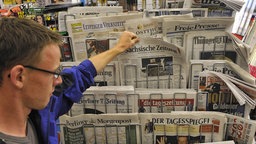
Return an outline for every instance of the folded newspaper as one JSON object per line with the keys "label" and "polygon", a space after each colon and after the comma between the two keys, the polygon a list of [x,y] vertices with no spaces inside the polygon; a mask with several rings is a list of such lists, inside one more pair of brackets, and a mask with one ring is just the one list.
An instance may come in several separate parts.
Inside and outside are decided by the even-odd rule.
{"label": "folded newspaper", "polygon": [[198,86],[199,84],[198,90],[199,88],[198,97],[198,110],[201,111],[206,111],[204,110],[211,111],[218,111],[235,115],[247,118],[249,118],[249,114],[251,110],[255,108],[256,102],[255,103],[256,86],[228,75],[223,74],[218,72],[210,71],[204,71],[199,73],[199,79]]}
{"label": "folded newspaper", "polygon": [[189,83],[188,87],[191,88],[198,89],[199,73],[205,70],[213,71],[218,72],[229,75],[236,78],[251,84],[254,85],[256,84],[256,78],[251,75],[250,74],[250,73],[242,68],[238,65],[230,61],[226,60],[190,60],[189,69],[190,73],[189,74]]}

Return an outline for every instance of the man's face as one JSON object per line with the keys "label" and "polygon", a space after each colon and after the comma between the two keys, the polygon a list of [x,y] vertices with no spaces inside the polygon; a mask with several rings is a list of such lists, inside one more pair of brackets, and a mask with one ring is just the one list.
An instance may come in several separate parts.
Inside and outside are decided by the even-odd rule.
{"label": "man's face", "polygon": [[[56,85],[58,85],[62,83],[62,81],[61,77],[55,78],[53,74],[32,69],[26,68],[27,74],[26,80],[24,86],[25,95],[24,95],[26,100],[24,100],[25,104],[29,107],[33,109],[43,109],[48,104],[53,91],[54,91]],[[58,45],[54,44],[49,44],[51,45],[46,46],[41,53],[41,60],[37,64],[32,66],[34,67],[42,69],[53,72],[55,72],[58,68],[60,64],[60,58],[61,56],[60,51]]]}

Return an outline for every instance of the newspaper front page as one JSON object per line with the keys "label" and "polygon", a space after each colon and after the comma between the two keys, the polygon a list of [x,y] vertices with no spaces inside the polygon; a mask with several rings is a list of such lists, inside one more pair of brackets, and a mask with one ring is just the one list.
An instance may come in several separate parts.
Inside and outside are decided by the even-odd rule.
{"label": "newspaper front page", "polygon": [[65,115],[60,117],[61,144],[92,144],[96,143],[101,144],[120,144],[135,143],[139,143],[139,137],[137,137],[139,129],[139,120],[137,114],[103,114],[99,115],[89,114],[83,114],[78,116],[72,117]]}
{"label": "newspaper front page", "polygon": [[121,32],[125,30],[124,25],[125,21],[129,19],[137,18],[142,17],[142,14],[140,14],[134,13],[136,14],[119,15],[115,16],[97,17],[93,17],[77,19],[69,20],[65,23],[67,23],[67,31],[72,39],[73,50],[75,59],[75,61],[81,61],[88,57],[86,46],[86,40],[89,39],[96,39],[100,40],[105,39],[103,40],[109,39],[109,32],[113,32],[113,31],[117,32]]}
{"label": "newspaper front page", "polygon": [[190,60],[190,64],[189,69],[190,69],[189,82],[189,88],[193,88],[197,90],[198,88],[199,72],[206,70],[218,72],[229,75],[233,77],[237,78],[251,84],[255,84],[255,81],[256,79],[245,70],[243,69],[238,65],[232,62],[225,60]]}
{"label": "newspaper front page", "polygon": [[243,55],[239,55],[236,50],[233,46],[233,41],[225,31],[214,31],[208,30],[210,31],[203,30],[205,31],[195,31],[185,32],[184,37],[184,46],[186,50],[186,57],[188,61],[192,59],[212,59],[210,60],[219,59],[231,61],[237,64],[241,67],[245,67],[245,69],[248,69],[248,65],[246,61],[244,61]]}
{"label": "newspaper front page", "polygon": [[148,37],[141,37],[139,42],[133,47],[129,49],[125,52],[119,55],[117,58],[120,65],[120,73],[121,85],[132,85],[136,88],[186,88],[186,66],[184,60],[184,52],[177,46],[171,44],[162,40]]}
{"label": "newspaper front page", "polygon": [[134,104],[135,104],[134,87],[132,86],[92,86],[83,93],[83,97],[79,103],[75,105],[71,108],[71,112],[73,115],[82,114],[94,114],[113,113],[133,113],[138,111],[136,110],[135,112],[135,108]]}
{"label": "newspaper front page", "polygon": [[142,144],[149,144],[168,143],[172,143],[177,144],[182,141],[185,141],[185,143],[199,143],[210,142],[214,141],[215,142],[222,141],[224,138],[224,131],[226,120],[224,113],[204,112],[183,112],[179,111],[179,112],[166,113],[160,114],[162,113],[140,113],[139,116],[141,124],[142,138]]}
{"label": "newspaper front page", "polygon": [[[251,97],[244,92],[228,79],[228,75],[224,75],[224,74],[212,71],[204,71],[199,73],[199,83],[198,106],[198,110],[218,111],[235,115],[247,118],[249,115],[250,110],[255,107],[255,101],[253,101]],[[242,85],[242,83],[239,84]]]}
{"label": "newspaper front page", "polygon": [[194,31],[213,30],[223,30],[223,31],[227,30],[231,30],[234,20],[234,18],[217,18],[203,17],[199,17],[201,18],[183,19],[184,20],[179,19],[165,18],[163,20],[163,34],[164,40],[169,42],[183,47],[184,41],[184,33],[190,31]]}
{"label": "newspaper front page", "polygon": [[138,88],[136,89],[135,90],[135,94],[136,92],[138,98],[136,99],[138,104],[137,107],[139,113],[170,113],[173,111],[195,111],[196,107],[197,93],[194,89],[171,89],[173,90],[167,89],[154,89]]}
{"label": "newspaper front page", "polygon": [[227,118],[227,125],[225,137],[226,140],[233,140],[235,143],[240,144],[251,144],[255,143],[254,139],[256,130],[256,122],[252,120],[250,120],[246,118],[240,118],[242,117],[227,114],[226,116]]}

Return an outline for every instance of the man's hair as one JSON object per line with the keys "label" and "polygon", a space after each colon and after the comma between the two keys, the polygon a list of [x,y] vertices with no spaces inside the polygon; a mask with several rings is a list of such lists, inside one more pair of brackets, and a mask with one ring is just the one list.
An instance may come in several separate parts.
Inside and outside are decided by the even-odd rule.
{"label": "man's hair", "polygon": [[3,71],[7,70],[18,64],[26,65],[30,65],[39,62],[40,58],[40,54],[43,49],[46,45],[53,44],[62,45],[62,39],[61,35],[48,29],[44,26],[37,23],[32,20],[27,19],[15,18],[2,18],[0,21],[0,86],[2,85],[3,77]]}

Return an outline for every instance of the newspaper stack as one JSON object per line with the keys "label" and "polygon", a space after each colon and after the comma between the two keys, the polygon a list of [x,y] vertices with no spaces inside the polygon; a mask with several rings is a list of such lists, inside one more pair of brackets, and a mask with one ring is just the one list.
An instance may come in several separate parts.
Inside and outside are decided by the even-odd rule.
{"label": "newspaper stack", "polygon": [[132,85],[136,88],[186,88],[186,67],[184,59],[184,53],[180,47],[174,45],[159,39],[152,38],[148,37],[142,37],[139,42],[133,47],[128,50],[124,53],[120,54],[117,58],[120,65],[120,73],[121,85]]}
{"label": "newspaper stack", "polygon": [[255,100],[256,88],[255,84],[250,84],[244,81],[243,81],[231,76],[217,72],[211,71],[204,71],[199,73],[199,81],[198,86],[199,84],[198,103],[198,110],[201,111],[218,111],[235,115],[243,117],[248,118],[250,112],[252,108],[253,110],[256,104]]}
{"label": "newspaper stack", "polygon": [[173,111],[195,111],[196,107],[197,96],[197,92],[193,89],[171,89],[173,90],[167,89],[152,89],[138,88],[134,90],[137,95],[137,108],[139,113],[169,113]]}
{"label": "newspaper stack", "polygon": [[238,65],[232,62],[225,60],[190,60],[190,68],[189,83],[188,87],[191,88],[198,90],[199,73],[205,70],[213,71],[218,72],[229,75],[233,77],[237,78],[253,85],[255,85],[256,83],[256,78],[249,74],[249,72],[245,70]]}

